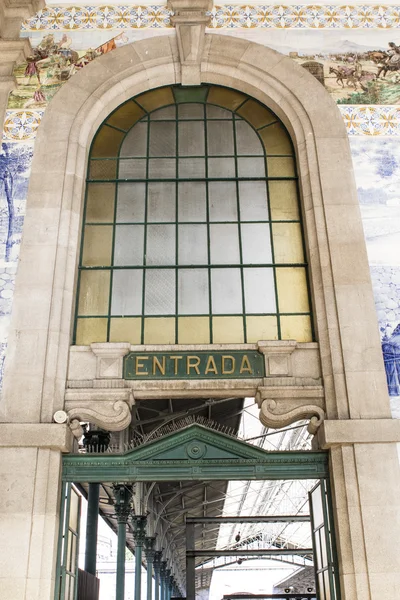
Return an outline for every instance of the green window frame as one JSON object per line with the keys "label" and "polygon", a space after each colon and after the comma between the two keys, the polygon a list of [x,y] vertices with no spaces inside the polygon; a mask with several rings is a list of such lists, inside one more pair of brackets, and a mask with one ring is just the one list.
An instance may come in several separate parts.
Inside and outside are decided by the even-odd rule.
{"label": "green window frame", "polygon": [[[304,342],[313,341],[313,334],[304,237],[299,203],[298,180],[293,146],[287,131],[274,113],[252,98],[234,90],[217,86],[188,88],[170,86],[156,89],[129,100],[115,110],[98,130],[91,147],[88,171],[73,344],[87,345],[93,342],[129,342],[133,344],[177,344],[251,343],[261,340],[295,339]],[[204,209],[202,218],[181,218],[181,193],[185,185],[188,201],[196,188],[204,190]],[[133,218],[120,220],[122,189],[134,190],[143,190],[142,214],[131,211]],[[251,217],[254,204],[244,204],[245,189],[250,200],[255,189],[265,189],[265,218]],[[189,263],[181,255],[185,236],[203,256]],[[184,286],[200,303],[200,290],[204,297],[202,306],[191,313],[184,305]],[[128,287],[133,290],[129,300],[130,310],[115,310],[117,293],[126,298]],[[158,186],[172,193],[161,195],[163,204],[152,207],[153,190]],[[218,128],[229,133],[230,125],[232,134],[231,152],[224,153],[225,136],[218,137]],[[218,185],[235,191],[228,196],[221,194],[219,207],[212,199]],[[246,151],[249,132],[259,141],[259,152]],[[226,207],[227,198],[233,199],[232,210],[237,216],[218,217]],[[151,245],[158,236],[158,257],[151,265]],[[162,214],[169,196],[171,217]],[[234,241],[233,245],[220,243],[224,235]],[[236,256],[230,262],[229,253],[236,244]],[[191,236],[195,233],[204,235],[200,242]],[[195,145],[202,147],[193,154],[188,151]],[[170,129],[170,135],[163,138],[164,129]],[[217,255],[223,257],[221,263],[212,259]],[[189,166],[192,174],[180,171]],[[189,135],[198,130],[200,138]],[[258,244],[255,251],[252,246],[255,238]],[[160,257],[165,252],[164,265]],[[164,306],[148,308],[153,304]]]}

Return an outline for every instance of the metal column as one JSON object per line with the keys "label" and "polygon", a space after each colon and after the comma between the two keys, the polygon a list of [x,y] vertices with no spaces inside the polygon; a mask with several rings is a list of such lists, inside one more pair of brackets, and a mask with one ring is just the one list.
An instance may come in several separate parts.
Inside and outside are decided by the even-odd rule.
{"label": "metal column", "polygon": [[145,546],[145,553],[147,564],[147,600],[152,600],[152,593],[153,571],[153,565],[156,552],[154,548],[155,544],[155,536],[150,536],[145,538],[144,542]]}
{"label": "metal column", "polygon": [[134,600],[141,600],[141,580],[142,558],[142,551],[145,538],[146,516],[140,515],[132,515],[133,531],[133,535],[135,542],[135,585]]}
{"label": "metal column", "polygon": [[186,522],[186,600],[195,600],[195,557],[193,553],[195,549],[195,523]]}
{"label": "metal column", "polygon": [[160,577],[161,583],[161,596],[160,600],[166,600],[166,575],[167,561],[161,561]]}
{"label": "metal column", "polygon": [[97,535],[99,508],[99,503],[100,483],[89,483],[88,490],[88,500],[87,515],[86,536],[85,561],[85,570],[95,576],[96,574]]}
{"label": "metal column", "polygon": [[159,550],[155,552],[155,555],[153,563],[153,564],[155,576],[155,595],[154,600],[160,600],[160,576],[161,562],[162,552],[163,551]]}
{"label": "metal column", "polygon": [[125,590],[125,558],[126,536],[126,527],[131,511],[132,487],[131,485],[118,484],[113,486],[114,488],[115,502],[115,512],[117,516],[118,528],[117,564],[116,585],[116,600],[124,600]]}

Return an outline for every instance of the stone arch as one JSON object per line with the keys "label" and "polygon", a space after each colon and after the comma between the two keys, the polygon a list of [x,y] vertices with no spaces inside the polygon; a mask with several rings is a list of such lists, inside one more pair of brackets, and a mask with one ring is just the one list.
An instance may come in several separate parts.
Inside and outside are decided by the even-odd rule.
{"label": "stone arch", "polygon": [[[310,268],[313,303],[326,395],[327,418],[386,418],[390,415],[363,233],[347,136],[339,111],[327,92],[310,74],[291,60],[266,47],[232,37],[207,34],[201,64],[201,82],[224,85],[247,93],[270,107],[286,125],[296,148]],[[99,58],[65,84],[47,109],[36,142],[10,332],[2,402],[3,420],[10,422],[51,422],[54,412],[63,408],[71,327],[86,166],[90,143],[99,125],[112,110],[131,97],[152,88],[180,82],[180,66],[175,35],[166,35],[132,43]],[[27,289],[31,291],[29,301],[23,296]]]}

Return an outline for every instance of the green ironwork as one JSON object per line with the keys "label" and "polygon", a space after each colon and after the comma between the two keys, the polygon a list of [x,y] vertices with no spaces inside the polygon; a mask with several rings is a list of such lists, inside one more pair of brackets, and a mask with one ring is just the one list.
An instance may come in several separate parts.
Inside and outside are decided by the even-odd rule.
{"label": "green ironwork", "polygon": [[61,512],[56,576],[55,595],[55,600],[63,600],[66,598],[76,598],[77,591],[78,571],[78,556],[80,525],[80,516],[81,498],[71,483],[64,483],[62,487],[62,491]]}
{"label": "green ironwork", "polygon": [[118,529],[117,562],[116,585],[116,600],[124,600],[125,592],[125,558],[126,536],[126,529],[129,517],[131,513],[132,485],[128,484],[115,484],[113,487],[115,499],[114,509],[117,517]]}
{"label": "green ironwork", "polygon": [[205,351],[193,351],[189,352],[166,352],[162,353],[150,352],[143,353],[131,352],[124,358],[124,379],[142,379],[146,380],[157,379],[185,379],[258,378],[265,376],[265,364],[263,355],[254,351],[215,351],[211,352]]}
{"label": "green ironwork", "polygon": [[142,551],[146,535],[145,531],[147,519],[145,515],[132,515],[131,519],[133,526],[133,536],[135,543],[135,592],[134,596],[135,600],[141,600],[141,585],[142,563]]}
{"label": "green ironwork", "polygon": [[[112,245],[111,264],[96,266],[82,264],[85,229],[82,238],[81,262],[79,267],[78,298],[82,273],[95,270],[110,273],[108,310],[102,314],[79,314],[77,307],[74,341],[78,322],[87,319],[107,319],[107,335],[103,341],[110,341],[111,320],[138,318],[141,323],[140,343],[145,343],[145,318],[175,318],[175,343],[181,343],[178,334],[178,319],[184,317],[209,317],[210,343],[213,343],[214,328],[213,317],[241,317],[243,324],[243,341],[248,342],[247,317],[276,317],[277,339],[282,339],[281,317],[310,316],[310,311],[300,312],[280,311],[278,294],[276,268],[293,268],[304,269],[307,277],[307,263],[303,260],[290,264],[276,262],[272,229],[274,225],[280,223],[298,223],[302,230],[301,218],[284,220],[274,219],[269,209],[267,219],[245,219],[241,217],[240,182],[264,182],[269,193],[271,181],[297,181],[297,175],[280,177],[268,174],[268,159],[293,157],[293,153],[287,154],[261,154],[257,157],[238,153],[235,124],[248,121],[237,112],[247,101],[255,101],[248,97],[231,113],[234,141],[234,151],[229,155],[213,156],[218,159],[231,158],[234,162],[234,173],[227,177],[222,173],[215,176],[208,171],[207,129],[220,119],[208,116],[206,107],[211,106],[208,99],[210,87],[182,88],[178,86],[171,88],[175,101],[175,117],[153,120],[153,113],[148,111],[135,99],[128,101],[143,108],[144,115],[140,122],[147,122],[147,155],[127,157],[103,157],[91,158],[90,164],[116,164],[112,175],[100,177],[92,176],[89,165],[88,183],[115,183],[114,217],[112,221],[87,223],[84,212],[85,228],[98,227],[112,228]],[[178,198],[178,184],[186,181],[206,184],[206,218],[202,220],[183,220],[171,214],[171,218],[160,221],[152,220],[149,215],[149,183],[168,182],[175,185],[175,212],[177,216]],[[197,122],[204,124],[205,147],[203,155],[183,156],[187,159],[200,158],[206,162],[204,176],[180,176],[179,169],[178,126],[182,123]],[[176,161],[175,177],[164,177],[150,173],[149,161],[166,157],[151,155],[150,132],[152,124],[165,121],[175,122],[176,154],[167,158]],[[213,310],[212,300],[211,271],[215,269],[234,268],[240,270],[242,311],[233,313],[218,313]],[[208,310],[191,315],[179,310],[179,289],[178,276],[183,270],[195,269],[207,272],[209,293]],[[175,286],[175,310],[171,312],[160,310],[155,314],[145,314],[146,274],[155,269],[168,269],[174,272]],[[275,289],[275,311],[251,312],[246,308],[245,287],[245,269],[250,270],[258,268],[271,268]],[[120,269],[141,271],[142,309],[133,313],[117,314],[112,308],[113,285],[116,274]],[[178,259],[178,225],[205,225],[207,230],[208,258],[207,263],[190,265],[180,263]],[[228,264],[217,264],[210,260],[210,225],[229,225],[237,227],[240,258]],[[123,266],[115,264],[116,228],[122,226],[138,226],[144,228],[143,247],[143,264],[127,264]],[[242,227],[252,224],[269,224],[272,262],[255,264],[245,259],[243,254]],[[162,225],[175,228],[175,259],[164,265],[150,264],[146,257],[149,227]],[[144,183],[145,188],[144,218],[130,221],[117,222],[118,186],[130,182]],[[210,220],[210,207],[209,186],[214,182],[232,182],[236,189],[237,218],[229,221]],[[260,158],[264,160],[265,175],[242,176],[239,166],[240,159]],[[145,163],[144,177],[128,177],[120,174],[120,167],[127,159]],[[185,103],[197,103],[203,105],[203,117],[181,120],[177,109]],[[255,128],[248,124],[259,137],[262,130],[279,123],[278,119],[261,127]],[[103,126],[126,134],[131,130],[120,129],[107,122]]]}
{"label": "green ironwork", "polygon": [[99,501],[100,485],[97,481],[89,484],[88,489],[87,519],[86,528],[85,563],[85,570],[93,575],[96,575],[97,541],[98,518],[99,514]]}
{"label": "green ironwork", "polygon": [[87,482],[96,481],[163,481],[196,480],[240,480],[319,479],[328,477],[328,453],[323,451],[272,452],[261,449],[221,433],[206,428],[195,423],[186,428],[119,455],[63,455],[63,477],[65,481]]}
{"label": "green ironwork", "polygon": [[160,573],[161,565],[162,551],[158,549],[155,553],[153,564],[154,571],[155,577],[155,589],[154,600],[160,600]]}

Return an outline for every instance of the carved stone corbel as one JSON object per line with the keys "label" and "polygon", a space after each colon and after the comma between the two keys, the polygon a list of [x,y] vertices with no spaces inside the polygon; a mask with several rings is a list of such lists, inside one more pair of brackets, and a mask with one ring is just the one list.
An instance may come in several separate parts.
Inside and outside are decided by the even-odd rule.
{"label": "carved stone corbel", "polygon": [[176,30],[180,61],[181,63],[181,81],[182,85],[201,85],[201,60],[204,46],[205,36],[205,30],[210,21],[210,16],[206,16],[206,12],[211,10],[213,4],[213,0],[169,0],[167,5],[169,10],[173,12],[171,19],[171,23],[175,26]]}
{"label": "carved stone corbel", "polygon": [[308,429],[311,434],[315,434],[325,417],[325,412],[324,391],[322,386],[308,386],[274,387],[259,387],[257,391],[255,399],[257,404],[260,409],[259,418],[264,426],[277,429],[291,424],[297,421],[305,419],[310,419]]}
{"label": "carved stone corbel", "polygon": [[80,389],[78,390],[67,390],[65,398],[65,409],[67,413],[71,429],[75,437],[80,438],[83,432],[79,422],[83,421],[92,423],[103,429],[110,431],[120,431],[125,429],[131,422],[131,409],[134,403],[132,390],[128,389]]}

